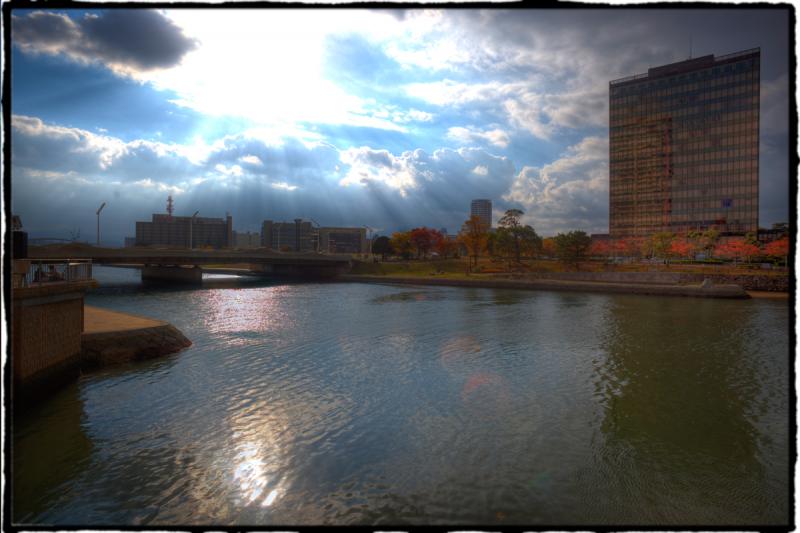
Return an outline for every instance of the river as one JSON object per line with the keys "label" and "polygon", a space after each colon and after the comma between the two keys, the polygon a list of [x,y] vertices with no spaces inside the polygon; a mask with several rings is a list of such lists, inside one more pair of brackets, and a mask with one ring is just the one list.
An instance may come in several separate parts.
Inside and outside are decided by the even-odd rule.
{"label": "river", "polygon": [[195,343],[175,355],[89,372],[45,401],[15,415],[12,442],[14,524],[103,525],[479,524],[752,525],[790,523],[789,460],[789,302],[778,300],[731,300],[345,283],[277,283],[219,276],[201,289],[141,287],[135,270],[95,267],[95,276],[103,286],[87,295],[86,304],[170,321]]}

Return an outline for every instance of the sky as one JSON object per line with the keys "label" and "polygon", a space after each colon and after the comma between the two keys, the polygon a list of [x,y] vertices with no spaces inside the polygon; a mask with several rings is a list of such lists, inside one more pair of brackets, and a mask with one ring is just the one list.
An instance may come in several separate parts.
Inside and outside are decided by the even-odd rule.
{"label": "sky", "polygon": [[425,225],[456,233],[467,218],[472,198],[492,199],[495,223],[506,209],[522,209],[524,221],[546,236],[569,230],[608,233],[608,81],[645,72],[647,68],[708,54],[719,55],[761,47],[760,226],[789,220],[789,56],[788,11],[773,9],[613,9],[484,10],[226,9],[47,9],[11,11],[11,205],[31,237],[73,238],[94,243],[97,207],[106,202],[101,218],[102,244],[119,245],[135,232],[135,222],[165,211],[168,194],[173,197],[176,215],[232,216],[235,231],[260,231],[262,220],[310,219],[323,226],[368,226],[376,235]]}

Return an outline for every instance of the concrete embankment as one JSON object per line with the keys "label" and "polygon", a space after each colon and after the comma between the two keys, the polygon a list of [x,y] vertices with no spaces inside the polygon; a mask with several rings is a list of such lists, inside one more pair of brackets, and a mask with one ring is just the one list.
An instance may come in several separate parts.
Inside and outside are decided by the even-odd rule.
{"label": "concrete embankment", "polygon": [[84,306],[84,330],[81,337],[81,360],[87,366],[95,366],[156,357],[176,352],[191,345],[191,341],[184,336],[178,329],[166,322],[90,306]]}
{"label": "concrete embankment", "polygon": [[744,289],[737,285],[712,285],[704,287],[699,284],[688,285],[668,284],[599,282],[589,281],[572,281],[549,279],[490,279],[484,278],[476,279],[454,278],[353,275],[347,275],[340,278],[346,281],[377,283],[395,283],[415,285],[433,285],[490,288],[540,290],[579,291],[621,293],[651,295],[746,299],[750,297]]}

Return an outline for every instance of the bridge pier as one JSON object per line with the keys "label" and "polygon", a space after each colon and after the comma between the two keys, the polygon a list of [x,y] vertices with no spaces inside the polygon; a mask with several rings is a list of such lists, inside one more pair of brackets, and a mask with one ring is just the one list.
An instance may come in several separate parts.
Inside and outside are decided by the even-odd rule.
{"label": "bridge pier", "polygon": [[173,266],[163,266],[145,265],[141,271],[141,280],[147,281],[169,282],[187,284],[202,284],[202,269],[198,266],[191,267]]}

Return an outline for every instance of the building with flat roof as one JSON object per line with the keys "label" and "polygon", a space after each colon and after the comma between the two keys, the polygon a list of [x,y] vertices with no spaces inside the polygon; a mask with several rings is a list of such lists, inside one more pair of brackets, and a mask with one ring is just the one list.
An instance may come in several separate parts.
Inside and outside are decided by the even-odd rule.
{"label": "building with flat roof", "polygon": [[168,214],[152,214],[152,221],[136,221],[135,246],[159,246],[183,248],[227,248],[233,245],[232,217],[228,214],[225,219],[217,218],[182,216],[172,216]]}
{"label": "building with flat roof", "polygon": [[319,251],[330,253],[369,253],[369,248],[366,233],[366,228],[350,227],[321,227],[318,229],[319,243]]}
{"label": "building with flat roof", "polygon": [[260,233],[254,232],[241,232],[233,231],[234,239],[234,246],[237,248],[257,248],[261,246],[261,237]]}
{"label": "building with flat roof", "polygon": [[275,250],[282,251],[314,251],[316,248],[316,234],[313,230],[311,222],[299,218],[291,222],[277,222],[270,220],[266,220],[262,223],[261,240],[261,246]]}
{"label": "building with flat roof", "polygon": [[491,228],[492,224],[492,202],[488,199],[476,199],[471,201],[470,216],[478,216],[484,224],[486,224],[487,228]]}
{"label": "building with flat roof", "polygon": [[709,55],[649,69],[647,73],[610,81],[609,173],[610,233],[612,238],[643,236],[662,231],[675,232],[716,229],[723,235],[738,235],[758,231],[760,49],[752,49],[718,57]]}

